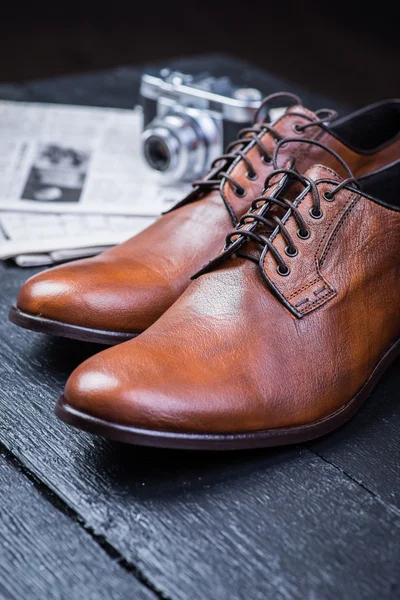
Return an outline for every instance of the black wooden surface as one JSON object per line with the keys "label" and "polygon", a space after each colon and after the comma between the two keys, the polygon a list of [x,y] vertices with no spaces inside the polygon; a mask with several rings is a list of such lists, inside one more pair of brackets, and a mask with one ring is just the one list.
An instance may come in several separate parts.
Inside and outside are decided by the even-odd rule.
{"label": "black wooden surface", "polygon": [[67,589],[70,598],[81,598],[87,600],[94,600],[102,594],[109,599],[121,600],[131,597],[146,600],[156,600],[156,595],[149,591],[128,573],[93,540],[75,520],[74,514],[65,514],[46,499],[38,486],[31,481],[0,451],[0,484],[2,492],[0,527],[2,546],[0,550],[0,593],[5,597],[18,599],[41,598],[65,599]]}
{"label": "black wooden surface", "polygon": [[[300,447],[222,454],[166,451],[129,447],[92,437],[58,422],[53,413],[54,403],[74,366],[102,348],[24,331],[7,322],[7,312],[25,278],[35,271],[0,265],[0,494],[0,598],[159,598],[204,600],[389,599],[400,597],[400,456],[399,431],[400,360],[391,367],[359,414],[349,424],[328,437]],[[136,99],[139,71],[122,69],[117,72],[0,89],[0,97],[129,107]],[[241,69],[249,80],[266,92],[281,88],[283,84],[243,65],[233,65],[224,57],[211,60],[216,70]],[[181,69],[209,66],[209,58],[185,62]],[[303,94],[312,108],[327,104],[324,100]]]}

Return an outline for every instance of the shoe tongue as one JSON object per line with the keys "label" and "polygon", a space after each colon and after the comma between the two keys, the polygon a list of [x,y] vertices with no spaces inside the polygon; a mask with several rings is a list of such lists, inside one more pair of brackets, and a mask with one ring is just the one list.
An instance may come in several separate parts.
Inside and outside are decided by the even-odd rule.
{"label": "shoe tongue", "polygon": [[324,166],[319,164],[317,164],[305,171],[305,175],[314,181],[317,181],[321,179],[333,179],[339,182],[341,182],[343,179],[339,174],[329,167]]}
{"label": "shoe tongue", "polygon": [[303,115],[309,118],[314,121],[319,119],[319,117],[312,111],[302,105],[295,105],[293,106],[289,106],[286,110],[284,114],[287,115],[294,113]]}
{"label": "shoe tongue", "polygon": [[[339,184],[343,179],[337,173],[328,167],[317,164],[309,168],[309,169],[303,174],[314,181],[325,179],[336,180]],[[294,182],[290,188],[283,192],[283,196],[292,201],[293,202],[302,193],[305,188],[300,182]],[[280,218],[286,213],[287,209],[273,203],[265,216],[271,217],[276,216]],[[267,196],[271,193],[277,182],[272,182],[271,190],[267,190],[266,195]],[[283,176],[279,176],[280,179]]]}
{"label": "shoe tongue", "polygon": [[[334,180],[340,183],[342,179],[335,171],[328,167],[318,164],[316,164],[308,169],[304,174],[305,176],[314,181],[317,181],[323,179],[329,179]],[[285,197],[293,201],[302,193],[305,188],[300,182],[293,182],[292,186],[282,193]],[[277,205],[272,205],[269,211],[269,215],[274,215],[282,217],[286,210]],[[267,195],[270,193],[268,190]]]}
{"label": "shoe tongue", "polygon": [[[272,128],[280,134],[282,138],[296,138],[297,136],[293,131],[293,126],[296,124],[296,115],[298,121],[301,116],[307,117],[301,122],[306,125],[319,120],[319,117],[312,111],[301,105],[289,106],[274,122],[274,119],[271,123]],[[311,136],[313,129],[305,130],[303,137],[308,137],[308,130]],[[305,144],[301,145],[305,147]],[[299,138],[301,141],[302,137]]]}
{"label": "shoe tongue", "polygon": [[[343,179],[335,171],[328,167],[318,164],[317,164],[310,168],[303,174],[313,181],[324,179],[336,180],[339,184]],[[299,182],[294,182],[290,188],[283,192],[282,196],[294,202],[303,191],[306,188]],[[288,209],[280,206],[276,204],[272,204],[267,212],[264,213],[264,217],[268,219],[273,219],[274,216],[282,219]],[[258,245],[253,240],[249,240],[243,245],[242,250],[257,257],[259,249]],[[266,233],[270,235],[271,231],[265,230],[265,226],[261,223],[257,225],[255,231],[258,233]],[[265,196],[268,197],[273,191],[278,183],[278,180],[271,181],[271,187],[266,191]],[[279,175],[280,180],[284,175]]]}

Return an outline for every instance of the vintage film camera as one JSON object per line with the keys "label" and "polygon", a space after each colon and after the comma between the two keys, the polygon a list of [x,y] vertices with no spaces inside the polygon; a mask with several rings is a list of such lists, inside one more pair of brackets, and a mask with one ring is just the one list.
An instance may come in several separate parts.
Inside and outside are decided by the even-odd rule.
{"label": "vintage film camera", "polygon": [[144,128],[141,140],[142,155],[150,167],[159,173],[166,182],[189,181],[201,177],[210,167],[212,161],[223,152],[228,143],[236,139],[239,130],[252,125],[255,114],[262,100],[262,93],[254,88],[235,87],[228,77],[212,77],[208,73],[195,76],[164,69],[158,72],[143,74],[141,82],[141,95],[144,118]]}

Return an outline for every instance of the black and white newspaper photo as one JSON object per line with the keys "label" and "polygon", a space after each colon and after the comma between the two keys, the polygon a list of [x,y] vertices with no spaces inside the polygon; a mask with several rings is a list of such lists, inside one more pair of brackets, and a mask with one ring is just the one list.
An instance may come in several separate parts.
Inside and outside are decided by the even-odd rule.
{"label": "black and white newspaper photo", "polygon": [[187,184],[162,185],[152,170],[145,164],[140,155],[140,135],[142,128],[142,113],[140,108],[130,110],[35,103],[0,101],[0,260],[14,257],[21,266],[49,264],[74,257],[79,252],[85,255],[97,253],[110,246],[120,243],[144,229],[191,190]]}
{"label": "black and white newspaper photo", "polygon": [[2,101],[0,105],[0,210],[40,212],[118,214],[141,216],[156,216],[169,208],[191,188],[186,185],[159,185],[153,171],[146,167],[140,156],[140,134],[142,126],[142,114],[140,109],[130,110]]}

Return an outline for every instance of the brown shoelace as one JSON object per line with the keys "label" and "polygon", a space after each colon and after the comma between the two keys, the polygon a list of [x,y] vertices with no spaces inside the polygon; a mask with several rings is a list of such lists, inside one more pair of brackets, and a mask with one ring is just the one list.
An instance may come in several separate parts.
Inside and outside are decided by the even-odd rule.
{"label": "brown shoelace", "polygon": [[[273,240],[279,233],[283,235],[286,243],[285,253],[291,257],[296,256],[298,252],[295,241],[289,232],[285,224],[292,215],[298,224],[297,234],[299,238],[306,239],[310,236],[310,232],[302,215],[296,204],[287,198],[279,197],[280,187],[279,184],[273,194],[261,196],[254,200],[249,211],[240,220],[236,229],[226,237],[225,251],[229,251],[231,246],[235,246],[235,254],[259,264],[265,254],[264,250],[269,250],[277,263],[277,272],[282,276],[287,276],[291,271],[284,258],[274,245]],[[277,162],[279,151],[283,144],[295,142],[314,145],[323,149],[333,156],[344,169],[349,176],[339,183],[335,180],[330,181],[336,184],[335,188],[329,192],[323,193],[325,200],[332,201],[337,193],[342,189],[351,185],[357,188],[358,183],[351,170],[343,159],[335,152],[320,142],[314,140],[293,138],[287,138],[278,143],[274,152],[273,159],[274,171],[266,178],[265,189],[276,175],[284,175],[285,184],[291,181],[298,181],[306,189],[295,199],[297,200],[311,190],[313,198],[313,205],[309,212],[313,219],[320,219],[323,215],[320,195],[316,182],[306,175],[298,173],[295,168],[295,159],[292,160],[288,168],[279,168]],[[262,247],[263,251],[258,257],[239,249],[246,240],[251,240]],[[287,211],[283,218],[268,214],[274,205]],[[263,229],[260,233],[254,230],[259,226]],[[249,225],[248,229],[242,228]]]}
{"label": "brown shoelace", "polygon": [[[223,191],[224,184],[228,181],[231,185],[235,194],[239,197],[246,197],[246,189],[233,177],[227,172],[236,160],[243,160],[247,167],[247,179],[256,180],[258,175],[254,166],[246,153],[250,145],[255,146],[259,149],[262,161],[266,164],[272,164],[272,159],[261,139],[265,133],[270,132],[278,143],[284,141],[282,137],[269,122],[269,115],[268,106],[274,101],[278,100],[289,99],[292,105],[301,103],[301,99],[292,93],[279,92],[268,96],[263,100],[255,116],[253,127],[243,129],[239,131],[238,138],[229,144],[226,149],[226,153],[218,157],[212,162],[210,175],[201,180],[197,180],[192,183],[193,187],[203,192],[219,189],[222,198],[234,225],[238,225],[238,220]],[[318,118],[313,120],[302,113],[290,112],[291,114],[310,119],[310,123],[295,126],[297,132],[301,133],[310,127],[319,126],[324,127],[327,122],[336,118],[337,112],[327,109],[320,109],[315,113]],[[267,113],[266,118],[261,116],[263,112]]]}

